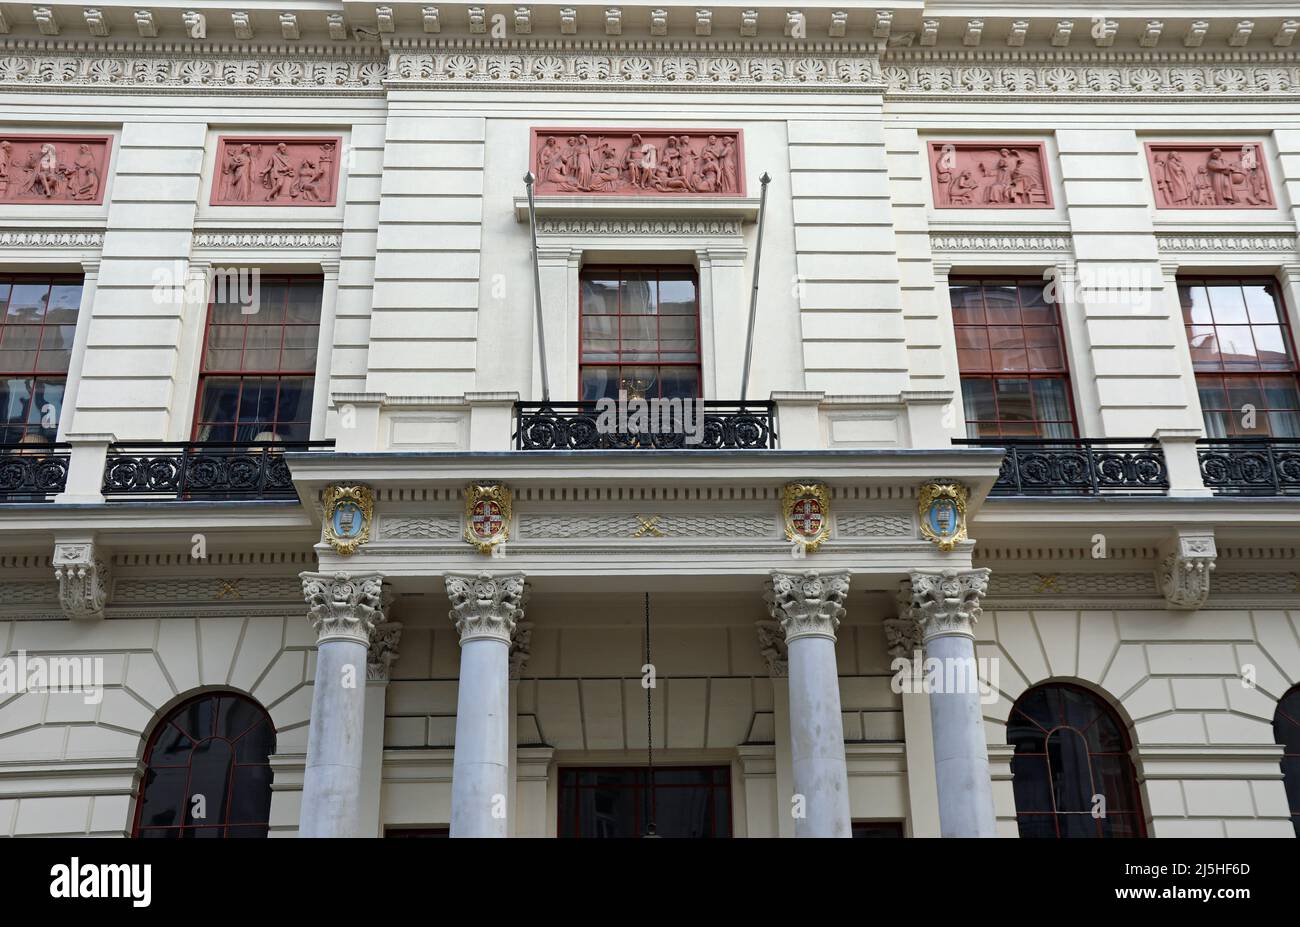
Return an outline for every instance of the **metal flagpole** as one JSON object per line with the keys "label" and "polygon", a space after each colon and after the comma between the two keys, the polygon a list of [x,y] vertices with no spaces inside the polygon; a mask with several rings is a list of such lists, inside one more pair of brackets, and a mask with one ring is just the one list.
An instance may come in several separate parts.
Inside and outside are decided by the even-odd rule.
{"label": "metal flagpole", "polygon": [[527,190],[533,265],[535,316],[542,388],[542,399],[544,403],[549,402],[549,388],[543,316],[541,303],[540,274],[536,227],[534,189],[535,175],[530,171],[523,175]]}
{"label": "metal flagpole", "polygon": [[767,189],[771,179],[765,171],[760,177],[761,191],[750,307],[749,311],[748,328],[740,395],[740,401],[743,407],[747,394],[752,355],[758,294]]}

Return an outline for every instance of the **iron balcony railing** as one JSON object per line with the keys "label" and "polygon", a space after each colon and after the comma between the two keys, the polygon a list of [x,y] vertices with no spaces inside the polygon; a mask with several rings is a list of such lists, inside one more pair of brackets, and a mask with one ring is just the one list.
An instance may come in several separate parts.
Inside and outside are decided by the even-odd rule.
{"label": "iron balcony railing", "polygon": [[1300,495],[1300,439],[1260,438],[1215,438],[1199,440],[1198,453],[1201,474],[1205,485],[1216,494],[1273,496]]}
{"label": "iron balcony railing", "polygon": [[65,490],[69,465],[70,445],[61,443],[34,444],[30,443],[0,444],[0,503],[25,502],[46,502]]}
{"label": "iron balcony railing", "polygon": [[107,454],[102,491],[108,500],[124,497],[187,500],[223,500],[292,499],[297,495],[284,455],[285,451],[300,451],[334,446],[331,440],[310,442],[240,443],[189,442],[137,442],[111,445]]}
{"label": "iron balcony railing", "polygon": [[656,449],[705,450],[728,449],[772,449],[778,446],[773,402],[763,401],[745,402],[702,400],[682,400],[703,408],[690,409],[674,401],[649,406],[645,421],[639,421],[635,403],[629,403],[620,414],[594,402],[515,402],[514,446],[518,450],[621,450]]}
{"label": "iron balcony railing", "polygon": [[991,494],[1010,496],[1087,496],[1138,493],[1166,493],[1170,485],[1163,449],[1151,439],[1071,439],[995,438],[991,439],[965,439],[953,442],[965,445],[1006,447],[1006,453]]}

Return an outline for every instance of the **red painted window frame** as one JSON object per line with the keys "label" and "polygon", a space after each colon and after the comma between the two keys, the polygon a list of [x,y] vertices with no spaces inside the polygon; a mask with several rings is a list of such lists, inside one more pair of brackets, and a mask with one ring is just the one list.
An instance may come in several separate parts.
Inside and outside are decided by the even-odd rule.
{"label": "red painted window frame", "polygon": [[[44,430],[30,423],[31,402],[35,401],[35,380],[59,381],[64,385],[63,400],[66,400],[66,387],[69,371],[68,367],[52,372],[44,372],[39,369],[45,330],[48,326],[47,318],[43,317],[40,323],[14,323],[14,327],[40,328],[33,368],[25,371],[0,369],[0,380],[30,380],[33,384],[32,394],[23,414],[23,436]],[[45,283],[50,291],[55,286],[79,286],[84,294],[84,275],[53,273],[25,273],[0,273],[0,284],[17,285],[37,283]],[[10,324],[7,319],[9,298],[5,298],[0,316],[0,348],[3,348]],[[7,431],[18,427],[5,422],[0,427]],[[79,300],[77,318],[72,324],[74,328],[80,323],[80,304]]]}
{"label": "red painted window frame", "polygon": [[[649,789],[652,818],[655,812],[655,791],[678,788],[709,789],[711,793],[710,818],[711,838],[727,838],[734,835],[734,813],[732,807],[731,768],[725,764],[690,764],[657,767],[653,770],[656,774],[666,771],[706,771],[711,775],[708,785],[654,782],[652,788],[649,782],[620,785],[585,786],[578,784],[577,779],[584,773],[596,772],[600,773],[621,772],[648,775],[649,771],[645,766],[562,766],[557,771],[557,837],[581,838],[580,803],[575,801],[572,811],[571,827],[567,827],[565,801],[570,792],[575,798],[581,791],[618,788],[635,792],[633,829],[638,836],[644,832],[645,791]],[[725,834],[718,834],[718,802],[726,802],[728,830]],[[712,782],[712,774],[725,770],[724,782]],[[565,783],[565,774],[574,774],[575,782],[571,786]]]}
{"label": "red painted window frame", "polygon": [[[1027,328],[1053,328],[1056,332],[1062,363],[1060,371],[1034,370],[1028,367],[1028,344],[1026,340],[1026,369],[1022,371],[966,371],[961,369],[959,352],[959,381],[974,380],[992,381],[995,407],[997,402],[997,380],[1058,380],[1062,383],[1068,406],[1069,421],[1062,420],[1034,418],[1020,424],[1033,424],[1036,434],[1004,434],[1004,428],[1016,420],[998,418],[990,420],[969,418],[971,411],[963,404],[965,419],[963,424],[971,438],[1019,437],[1048,437],[1044,432],[1044,425],[1068,423],[1071,432],[1070,437],[1078,437],[1079,429],[1060,302],[1048,302],[1054,313],[1054,322],[1050,325],[1026,325],[1022,318],[1018,324],[1022,331]],[[955,287],[979,286],[982,293],[985,287],[992,285],[1012,285],[1019,292],[1019,287],[1031,285],[1042,287],[1046,284],[1041,277],[981,275],[973,274],[949,277],[949,290]],[[981,323],[958,322],[954,311],[953,320],[954,336],[959,346],[960,330],[970,328],[982,328],[986,333],[991,326],[987,319]],[[998,425],[998,435],[979,434],[979,425]],[[1031,387],[1029,397],[1031,408],[1037,417],[1036,406]],[[971,425],[976,425],[976,434],[970,434]]]}
{"label": "red painted window frame", "polygon": [[[191,441],[200,441],[200,431],[204,425],[232,425],[238,431],[239,422],[205,421],[201,419],[208,381],[216,379],[237,379],[241,382],[240,395],[242,401],[243,381],[252,379],[277,380],[276,408],[284,380],[310,380],[314,383],[316,372],[315,366],[310,371],[280,369],[278,365],[274,370],[206,370],[215,301],[209,298],[205,321],[194,410],[192,420]],[[250,323],[247,319],[243,322],[244,336],[241,346],[241,360],[246,349],[249,325],[279,326],[281,330],[279,359],[283,359],[284,343],[284,329],[288,327],[314,327],[317,333],[316,357],[321,349],[319,342],[321,305],[317,305],[317,320],[313,323],[306,322]],[[261,285],[269,283],[320,282],[323,305],[324,276],[306,274],[272,274],[259,277]],[[273,431],[280,424],[278,418],[270,423]],[[310,428],[310,405],[308,411],[308,424]],[[289,293],[286,289],[286,306]],[[221,323],[224,328],[230,323]]]}
{"label": "red painted window frame", "polygon": [[[1180,293],[1181,308],[1181,287],[1230,283],[1243,287],[1249,285],[1269,285],[1274,296],[1279,325],[1282,331],[1283,346],[1289,354],[1290,369],[1266,370],[1235,370],[1199,368],[1194,358],[1192,364],[1198,395],[1203,380],[1218,379],[1226,395],[1233,380],[1244,381],[1269,377],[1288,378],[1293,381],[1300,400],[1300,358],[1297,354],[1294,330],[1284,288],[1276,278],[1268,275],[1189,274],[1177,276],[1176,285]],[[1211,412],[1226,413],[1233,428],[1227,438],[1249,437],[1266,438],[1272,436],[1268,408],[1259,410],[1256,421],[1265,423],[1266,431],[1245,433],[1237,430],[1237,409],[1215,409]],[[1180,320],[1191,352],[1191,323],[1184,318]],[[1300,413],[1300,407],[1276,410]],[[1253,329],[1259,324],[1248,321],[1244,325]],[[1207,410],[1202,406],[1203,422]],[[1218,324],[1212,321],[1211,325],[1217,330]]]}
{"label": "red painted window frame", "polygon": [[[586,367],[613,367],[621,370],[625,367],[677,367],[694,369],[697,373],[698,395],[690,398],[703,398],[703,353],[700,311],[700,285],[698,268],[689,264],[613,264],[584,264],[579,275],[579,314],[577,334],[579,342],[579,358],[577,376],[577,396],[583,396],[583,372]],[[623,313],[620,296],[619,312],[614,316],[619,319],[618,330],[619,361],[586,361],[584,345],[584,320],[587,316],[582,284],[585,279],[601,274],[618,273],[621,293],[622,274],[629,272],[656,272],[656,288],[660,281],[658,274],[664,272],[689,273],[695,289],[695,309],[694,313],[697,350],[696,362],[622,361],[622,318],[626,315],[643,318],[651,313]],[[656,334],[657,353],[662,354],[662,340],[661,323],[657,321]],[[593,316],[608,317],[611,313],[592,313]],[[657,312],[652,315],[658,320],[662,315]]]}

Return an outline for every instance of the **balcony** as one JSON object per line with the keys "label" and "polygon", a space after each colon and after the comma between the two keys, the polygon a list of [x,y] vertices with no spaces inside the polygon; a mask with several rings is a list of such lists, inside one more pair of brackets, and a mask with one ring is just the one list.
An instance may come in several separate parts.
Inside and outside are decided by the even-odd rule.
{"label": "balcony", "polygon": [[[693,421],[682,415],[678,405],[673,413],[651,418],[644,428],[630,416],[624,427],[601,420],[608,417],[595,402],[515,402],[514,407],[515,429],[513,436],[515,449],[523,451],[554,450],[628,450],[651,449],[708,450],[730,449],[741,450],[775,449],[778,445],[773,402],[736,402],[703,400],[703,415]],[[694,426],[688,430],[683,424]]]}
{"label": "balcony", "polygon": [[1151,439],[1037,439],[1000,438],[959,440],[953,443],[965,445],[1007,447],[998,478],[990,494],[994,496],[1060,496],[1064,497],[1167,493],[1170,483],[1163,448]]}
{"label": "balcony", "polygon": [[0,502],[46,502],[65,490],[71,450],[68,444],[2,444],[0,448]]}
{"label": "balcony", "polygon": [[333,447],[334,441],[280,442],[273,445],[188,442],[141,442],[114,444],[109,447],[104,467],[102,492],[107,501],[128,499],[177,500],[227,500],[232,501],[296,499],[297,495],[284,452]]}
{"label": "balcony", "polygon": [[1256,496],[1283,496],[1300,495],[1300,440],[1269,438],[1218,438],[1198,440],[1198,457],[1202,477],[1206,486],[1217,495]]}

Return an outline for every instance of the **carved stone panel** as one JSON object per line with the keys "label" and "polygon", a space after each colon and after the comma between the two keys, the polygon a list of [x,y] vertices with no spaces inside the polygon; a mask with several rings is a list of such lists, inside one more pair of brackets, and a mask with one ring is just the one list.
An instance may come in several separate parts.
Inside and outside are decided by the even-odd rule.
{"label": "carved stone panel", "polygon": [[103,201],[111,141],[110,136],[36,135],[0,135],[0,203],[37,204],[100,205]]}
{"label": "carved stone panel", "polygon": [[537,195],[600,194],[631,196],[691,195],[744,196],[745,188],[742,130],[693,129],[684,131],[562,128],[533,128],[530,165],[537,177]]}
{"label": "carved stone panel", "polygon": [[217,160],[210,203],[214,206],[333,206],[336,202],[341,138],[261,137],[223,136],[218,139]]}
{"label": "carved stone panel", "polygon": [[1036,142],[968,142],[934,141],[928,145],[934,204],[936,208],[1005,208],[1019,209],[1052,208],[1053,204],[1044,144]]}
{"label": "carved stone panel", "polygon": [[1149,170],[1154,190],[1156,207],[1160,209],[1268,209],[1276,206],[1267,172],[1263,147],[1257,143],[1227,142],[1178,143],[1147,143],[1146,148]]}

